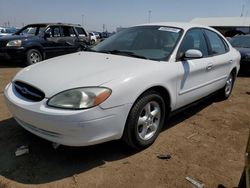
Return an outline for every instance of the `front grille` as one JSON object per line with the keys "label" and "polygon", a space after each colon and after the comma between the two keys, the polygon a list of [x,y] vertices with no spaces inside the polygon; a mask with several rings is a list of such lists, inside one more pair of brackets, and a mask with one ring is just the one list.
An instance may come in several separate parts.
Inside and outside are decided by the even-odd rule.
{"label": "front grille", "polygon": [[44,92],[43,92],[36,88],[32,86],[25,83],[19,81],[15,81],[14,84],[15,89],[19,95],[20,94],[23,97],[32,101],[33,101],[37,102],[42,100],[46,97],[45,96]]}

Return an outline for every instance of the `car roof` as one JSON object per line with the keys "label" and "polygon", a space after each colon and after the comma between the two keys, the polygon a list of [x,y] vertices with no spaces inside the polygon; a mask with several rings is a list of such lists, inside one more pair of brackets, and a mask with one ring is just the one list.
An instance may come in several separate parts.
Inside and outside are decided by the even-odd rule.
{"label": "car roof", "polygon": [[59,23],[35,23],[26,25],[26,26],[35,25],[48,25],[46,26],[51,25],[55,25],[68,26],[81,27],[81,25],[79,24],[63,23],[57,22]]}
{"label": "car roof", "polygon": [[191,28],[198,27],[205,28],[209,29],[214,30],[213,28],[206,26],[198,24],[196,24],[188,22],[158,22],[154,23],[149,23],[137,25],[138,26],[164,26],[181,28],[185,30],[187,30]]}

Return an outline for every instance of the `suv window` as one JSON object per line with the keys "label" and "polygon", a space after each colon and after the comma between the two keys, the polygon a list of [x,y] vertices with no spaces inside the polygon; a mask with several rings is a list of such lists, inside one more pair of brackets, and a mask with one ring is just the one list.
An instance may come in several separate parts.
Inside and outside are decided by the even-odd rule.
{"label": "suv window", "polygon": [[60,27],[58,26],[53,26],[51,27],[50,27],[46,30],[47,31],[45,32],[50,34],[50,37],[60,37],[61,35],[60,31]]}
{"label": "suv window", "polygon": [[83,28],[77,27],[76,26],[76,30],[80,37],[82,37],[86,36],[86,34]]}
{"label": "suv window", "polygon": [[74,27],[70,27],[64,26],[62,28],[62,36],[65,37],[76,37],[76,34],[73,28]]}
{"label": "suv window", "polygon": [[217,55],[225,53],[228,51],[227,47],[225,43],[221,37],[216,33],[212,31],[206,29],[205,32],[206,35],[210,43],[211,49],[211,54],[209,55]]}
{"label": "suv window", "polygon": [[179,50],[179,54],[182,56],[187,50],[192,49],[196,49],[201,51],[204,57],[208,56],[208,49],[206,41],[203,33],[202,30],[197,28],[198,29],[192,29],[188,31],[187,31],[186,35],[185,35],[182,43]]}

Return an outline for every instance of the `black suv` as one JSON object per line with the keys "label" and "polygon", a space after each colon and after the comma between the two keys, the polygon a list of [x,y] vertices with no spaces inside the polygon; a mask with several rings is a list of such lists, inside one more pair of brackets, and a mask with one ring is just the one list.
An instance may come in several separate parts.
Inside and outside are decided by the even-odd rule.
{"label": "black suv", "polygon": [[41,24],[31,24],[24,27],[11,36],[0,37],[0,58],[6,58],[4,59],[14,60],[16,59],[24,61],[26,65],[30,65],[36,63],[45,59],[61,55],[83,50],[90,42],[90,38],[87,32],[79,25],[68,24],[56,23],[45,23]]}

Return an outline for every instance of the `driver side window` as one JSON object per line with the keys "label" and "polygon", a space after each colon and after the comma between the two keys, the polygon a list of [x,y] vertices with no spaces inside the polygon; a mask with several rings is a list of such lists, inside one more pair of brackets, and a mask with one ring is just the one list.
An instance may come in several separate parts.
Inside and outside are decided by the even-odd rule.
{"label": "driver side window", "polygon": [[187,50],[192,49],[200,50],[202,53],[203,57],[207,57],[208,55],[208,49],[207,44],[203,33],[200,29],[196,28],[198,29],[192,29],[188,31],[187,31],[186,35],[185,35],[181,45],[179,49],[179,52],[180,56],[183,56]]}
{"label": "driver side window", "polygon": [[50,34],[50,37],[60,37],[61,35],[60,31],[60,27],[50,27],[46,30],[47,31],[45,32]]}

